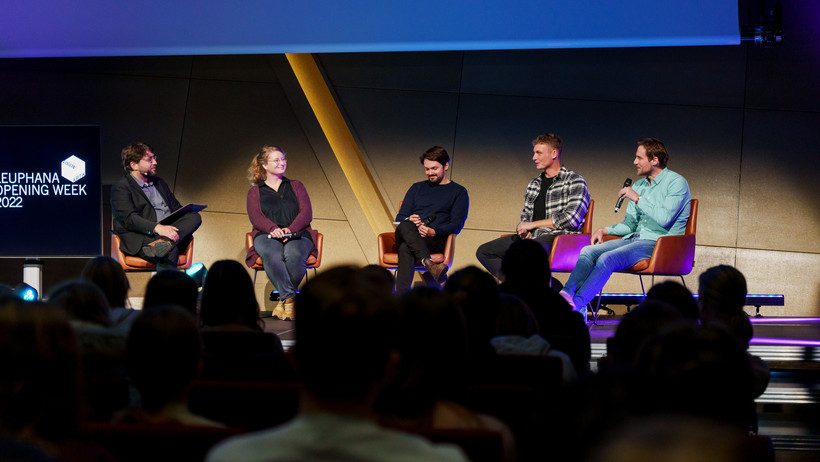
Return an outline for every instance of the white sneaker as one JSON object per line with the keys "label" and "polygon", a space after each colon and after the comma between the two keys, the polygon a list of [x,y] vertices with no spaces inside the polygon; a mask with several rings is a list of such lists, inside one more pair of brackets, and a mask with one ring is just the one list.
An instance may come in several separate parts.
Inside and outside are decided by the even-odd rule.
{"label": "white sneaker", "polygon": [[574,303],[572,296],[571,296],[566,292],[562,290],[559,293],[567,302],[569,304],[573,311],[577,311],[577,309]]}

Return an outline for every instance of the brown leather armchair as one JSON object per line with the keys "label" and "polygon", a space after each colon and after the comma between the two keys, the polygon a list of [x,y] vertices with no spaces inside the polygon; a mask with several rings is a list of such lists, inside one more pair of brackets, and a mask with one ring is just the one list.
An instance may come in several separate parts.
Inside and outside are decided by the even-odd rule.
{"label": "brown leather armchair", "polygon": [[[125,271],[141,272],[151,272],[156,271],[156,264],[150,262],[139,257],[126,255],[120,250],[120,237],[116,234],[112,232],[111,241],[111,257],[118,261]],[[193,261],[193,245],[194,239],[193,236],[184,251],[180,251],[177,264],[177,269],[189,269]]]}
{"label": "brown leather armchair", "polygon": [[571,272],[574,268],[577,262],[581,249],[590,244],[592,229],[592,221],[594,205],[594,200],[590,200],[586,214],[583,229],[581,234],[566,234],[558,235],[553,241],[549,254],[550,268],[552,272]]}
{"label": "brown leather armchair", "polygon": [[[690,215],[683,235],[673,236],[663,236],[658,239],[651,257],[640,261],[631,267],[619,272],[637,274],[641,282],[642,292],[646,293],[642,279],[642,275],[647,275],[656,276],[679,276],[685,287],[683,276],[691,273],[694,263],[698,205],[698,199],[691,199],[690,206]],[[618,236],[605,236],[604,240],[620,239]]]}
{"label": "brown leather armchair", "polygon": [[[574,268],[580,254],[581,249],[590,244],[592,229],[592,220],[594,205],[594,200],[590,200],[585,217],[582,233],[578,234],[563,234],[556,236],[549,251],[549,260],[551,272],[571,272]],[[510,236],[513,234],[503,234],[502,237],[506,236]]]}
{"label": "brown leather armchair", "polygon": [[[398,255],[395,243],[395,232],[386,232],[378,235],[378,251],[379,265],[390,270],[396,270],[398,263]],[[455,239],[456,234],[450,234],[446,240],[444,252],[431,254],[431,260],[436,263],[446,263],[448,270],[452,265],[454,255]],[[419,261],[415,261],[415,271],[425,271],[424,267]]]}

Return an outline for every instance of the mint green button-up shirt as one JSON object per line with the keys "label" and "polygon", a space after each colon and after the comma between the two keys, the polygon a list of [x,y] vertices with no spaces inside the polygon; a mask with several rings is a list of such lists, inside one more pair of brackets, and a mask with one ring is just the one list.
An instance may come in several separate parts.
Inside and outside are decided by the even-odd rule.
{"label": "mint green button-up shirt", "polygon": [[637,234],[636,239],[643,240],[657,240],[660,236],[675,235],[683,235],[690,212],[690,205],[691,197],[688,184],[684,177],[668,169],[663,169],[654,179],[651,185],[646,177],[633,184],[634,191],[639,194],[640,200],[636,203],[629,201],[624,221],[606,228],[607,233],[611,235],[629,237]]}

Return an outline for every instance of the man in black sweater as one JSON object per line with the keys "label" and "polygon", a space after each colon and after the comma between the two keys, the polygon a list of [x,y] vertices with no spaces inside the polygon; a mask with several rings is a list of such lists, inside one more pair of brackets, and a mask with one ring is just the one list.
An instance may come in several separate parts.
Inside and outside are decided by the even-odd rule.
{"label": "man in black sweater", "polygon": [[427,180],[413,184],[406,194],[396,218],[398,225],[395,234],[395,240],[398,253],[398,264],[396,282],[396,292],[408,291],[412,282],[416,261],[420,261],[436,282],[440,284],[444,281],[448,268],[446,263],[434,263],[430,258],[431,253],[439,253],[443,252],[449,234],[458,234],[463,227],[467,217],[469,206],[469,199],[467,191],[464,187],[448,179],[449,155],[443,147],[433,146],[420,156],[420,161],[424,167]]}

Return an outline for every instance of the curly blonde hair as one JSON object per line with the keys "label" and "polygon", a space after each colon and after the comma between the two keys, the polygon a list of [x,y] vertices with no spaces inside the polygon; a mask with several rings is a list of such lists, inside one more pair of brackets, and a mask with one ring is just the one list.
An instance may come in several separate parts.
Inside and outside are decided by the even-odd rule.
{"label": "curly blonde hair", "polygon": [[264,145],[254,157],[248,170],[248,178],[251,184],[252,185],[256,185],[265,181],[267,174],[263,166],[267,161],[269,155],[274,152],[281,152],[286,157],[288,156],[283,149],[277,146]]}

